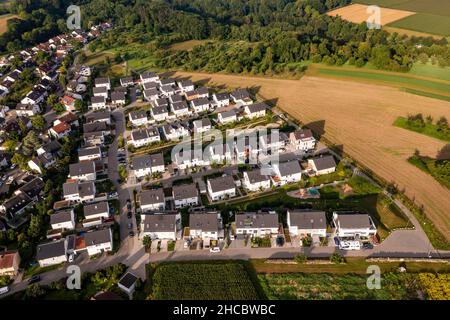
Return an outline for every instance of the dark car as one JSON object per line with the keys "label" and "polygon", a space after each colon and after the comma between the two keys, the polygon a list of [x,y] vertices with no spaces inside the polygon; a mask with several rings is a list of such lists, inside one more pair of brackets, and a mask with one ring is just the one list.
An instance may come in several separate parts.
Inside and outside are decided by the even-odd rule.
{"label": "dark car", "polygon": [[130,231],[129,234],[130,237],[134,237],[134,232],[132,231]]}
{"label": "dark car", "polygon": [[31,284],[39,282],[41,279],[42,278],[38,275],[34,275],[36,276],[32,276],[29,280],[28,278],[28,284]]}
{"label": "dark car", "polygon": [[283,246],[284,242],[284,238],[280,236],[276,238],[276,242],[277,246]]}
{"label": "dark car", "polygon": [[364,249],[373,249],[374,247],[372,243],[364,243],[363,246]]}
{"label": "dark car", "polygon": [[132,214],[130,210],[127,214],[127,218],[130,219],[132,218]]}

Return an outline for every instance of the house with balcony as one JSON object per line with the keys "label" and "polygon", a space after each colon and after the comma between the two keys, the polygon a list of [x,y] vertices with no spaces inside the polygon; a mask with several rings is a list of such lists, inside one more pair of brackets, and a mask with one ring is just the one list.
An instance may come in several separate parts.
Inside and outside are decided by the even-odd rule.
{"label": "house with balcony", "polygon": [[204,240],[202,241],[214,240],[218,240],[224,238],[224,233],[222,219],[220,213],[214,212],[216,213],[191,213],[189,216],[189,236],[194,239],[197,238]]}
{"label": "house with balcony", "polygon": [[174,204],[177,209],[189,206],[197,206],[199,203],[199,194],[196,185],[193,183],[191,184],[176,185],[172,187],[172,193]]}
{"label": "house with balcony", "polygon": [[131,139],[127,142],[131,144],[136,148],[137,148],[161,141],[161,140],[158,128],[151,127],[149,128],[141,129],[137,129],[132,131],[130,137]]}
{"label": "house with balcony", "polygon": [[332,221],[332,225],[335,229],[335,233],[337,237],[344,238],[359,238],[363,237],[368,238],[368,237],[376,235],[377,231],[375,224],[370,216],[367,214],[356,212],[333,212]]}
{"label": "house with balcony", "polygon": [[278,214],[260,213],[256,213],[248,212],[246,213],[236,214],[235,219],[236,235],[247,235],[251,237],[264,237],[269,236],[273,237],[278,234],[279,226],[279,221]]}
{"label": "house with balcony", "polygon": [[166,207],[165,202],[165,197],[163,189],[151,189],[153,190],[148,190],[142,191],[139,195],[141,212],[146,213],[144,212],[159,211],[165,210]]}
{"label": "house with balcony", "polygon": [[289,134],[289,140],[291,145],[295,147],[295,149],[300,150],[304,152],[308,152],[314,150],[317,142],[313,135],[311,130],[309,129],[299,129]]}
{"label": "house with balcony", "polygon": [[223,199],[231,198],[236,196],[236,186],[234,180],[232,176],[222,176],[224,177],[213,178],[207,180],[207,188],[208,194],[212,201],[225,200]]}
{"label": "house with balcony", "polygon": [[71,181],[63,184],[63,195],[64,199],[70,201],[83,203],[88,202],[92,202],[95,198],[96,191],[94,181],[80,182],[75,181]]}
{"label": "house with balcony", "polygon": [[84,240],[89,257],[90,256],[100,254],[104,252],[108,252],[113,250],[113,241],[112,232],[110,228],[109,228],[88,232],[84,234]]}
{"label": "house with balcony", "polygon": [[269,176],[265,175],[262,174],[260,169],[256,169],[251,171],[247,171],[243,173],[243,186],[248,190],[254,192],[267,190],[271,188],[271,181]]}
{"label": "house with balcony", "polygon": [[316,211],[294,210],[288,210],[287,215],[287,224],[289,229],[289,233],[293,236],[297,236],[302,238],[307,236],[312,237],[326,237],[326,233],[327,225],[326,215],[324,211]]}
{"label": "house with balcony", "polygon": [[142,232],[142,237],[149,236],[153,240],[159,239],[162,240],[177,240],[180,236],[182,226],[181,225],[181,217],[180,213],[168,213],[164,214],[155,214],[143,215],[141,228]]}
{"label": "house with balcony", "polygon": [[110,79],[108,78],[96,78],[95,81],[95,87],[104,87],[108,90],[111,90],[111,86]]}

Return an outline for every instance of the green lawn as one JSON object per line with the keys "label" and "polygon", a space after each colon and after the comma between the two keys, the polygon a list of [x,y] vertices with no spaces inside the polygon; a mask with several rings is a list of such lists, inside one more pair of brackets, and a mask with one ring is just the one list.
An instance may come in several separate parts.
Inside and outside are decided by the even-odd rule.
{"label": "green lawn", "polygon": [[412,131],[426,135],[434,138],[448,142],[450,142],[450,134],[440,131],[439,131],[437,126],[433,124],[426,124],[422,127],[420,126],[416,126],[412,125],[408,122],[406,118],[402,117],[398,117],[394,122],[394,126],[395,126]]}
{"label": "green lawn", "polygon": [[432,176],[441,184],[450,189],[450,160],[442,160],[438,161],[438,160],[426,157],[414,155],[408,159],[408,162],[414,165],[423,171]]}
{"label": "green lawn", "polygon": [[426,77],[449,81],[450,81],[450,67],[441,67],[437,65],[434,65],[430,63],[425,64],[421,63],[415,63],[409,72],[409,74]]}
{"label": "green lawn", "polygon": [[443,0],[354,0],[353,3],[358,3],[371,5],[378,5],[382,7],[397,9],[402,10],[418,12],[427,13],[446,16],[450,16],[450,2]]}
{"label": "green lawn", "polygon": [[387,25],[394,27],[407,29],[415,31],[424,32],[439,35],[446,36],[450,36],[450,17],[441,15],[425,13],[417,13],[417,14],[409,16],[405,18],[401,19]]}
{"label": "green lawn", "polygon": [[407,88],[403,88],[403,92],[404,91],[408,93],[426,97],[450,102],[450,96],[446,96],[423,91]]}

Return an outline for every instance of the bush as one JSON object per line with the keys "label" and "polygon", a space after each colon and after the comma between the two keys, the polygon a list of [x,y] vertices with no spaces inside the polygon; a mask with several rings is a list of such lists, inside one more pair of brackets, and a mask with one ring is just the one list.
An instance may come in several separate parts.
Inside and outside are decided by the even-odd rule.
{"label": "bush", "polygon": [[306,255],[302,254],[297,254],[294,259],[298,264],[303,264],[307,262],[307,258]]}
{"label": "bush", "polygon": [[334,254],[330,257],[330,261],[335,264],[339,264],[344,263],[346,262],[344,257],[341,254],[337,253],[332,253]]}

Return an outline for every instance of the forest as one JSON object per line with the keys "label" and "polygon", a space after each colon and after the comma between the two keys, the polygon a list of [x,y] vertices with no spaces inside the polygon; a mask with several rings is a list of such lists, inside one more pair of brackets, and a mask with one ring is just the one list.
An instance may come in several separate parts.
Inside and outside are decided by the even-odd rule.
{"label": "forest", "polygon": [[[301,62],[307,61],[338,65],[346,63],[360,67],[368,63],[379,69],[408,72],[415,61],[431,58],[441,66],[450,66],[450,48],[445,38],[441,39],[410,37],[390,34],[383,30],[369,30],[365,24],[355,24],[322,14],[328,10],[347,4],[351,0],[270,0],[266,1],[254,0],[117,0],[80,0],[74,2],[82,7],[82,23],[84,28],[103,21],[113,22],[116,27],[115,33],[98,40],[92,47],[107,49],[118,45],[115,41],[123,35],[135,42],[145,43],[158,39],[155,49],[156,65],[165,68],[183,68],[187,70],[202,70],[212,72],[224,71],[236,73],[246,72],[267,74],[294,70],[303,68]],[[64,31],[65,26],[61,21],[65,0],[19,0],[12,10],[22,16],[35,20],[32,25],[27,20],[19,22],[13,21],[8,28],[8,32],[0,37],[0,51],[11,51],[57,31]],[[170,52],[166,49],[171,42],[191,39],[204,39],[211,40],[189,51],[185,50]]]}

